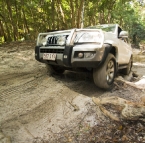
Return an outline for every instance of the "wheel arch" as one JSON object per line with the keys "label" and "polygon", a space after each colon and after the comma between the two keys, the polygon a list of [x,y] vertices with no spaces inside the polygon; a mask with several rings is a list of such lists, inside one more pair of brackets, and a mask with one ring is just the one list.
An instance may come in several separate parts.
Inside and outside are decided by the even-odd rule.
{"label": "wheel arch", "polygon": [[105,44],[103,45],[104,47],[104,54],[102,60],[100,64],[102,65],[105,61],[109,53],[113,54],[116,59],[116,63],[118,63],[118,48],[114,46],[111,44]]}
{"label": "wheel arch", "polygon": [[118,48],[114,46],[111,45],[111,48],[110,53],[112,53],[115,57],[117,62],[118,60]]}

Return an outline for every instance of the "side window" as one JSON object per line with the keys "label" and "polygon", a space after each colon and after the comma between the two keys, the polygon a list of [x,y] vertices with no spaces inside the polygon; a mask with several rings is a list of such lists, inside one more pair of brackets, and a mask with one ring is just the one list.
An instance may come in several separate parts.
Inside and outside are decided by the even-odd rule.
{"label": "side window", "polygon": [[119,39],[119,35],[122,30],[119,26],[118,28],[118,37]]}

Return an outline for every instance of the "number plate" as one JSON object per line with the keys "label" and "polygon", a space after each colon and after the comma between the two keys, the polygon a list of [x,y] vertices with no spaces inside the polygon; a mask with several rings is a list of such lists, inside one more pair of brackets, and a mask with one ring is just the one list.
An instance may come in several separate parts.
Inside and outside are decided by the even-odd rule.
{"label": "number plate", "polygon": [[43,59],[46,60],[51,60],[55,61],[56,57],[56,54],[54,53],[43,53]]}

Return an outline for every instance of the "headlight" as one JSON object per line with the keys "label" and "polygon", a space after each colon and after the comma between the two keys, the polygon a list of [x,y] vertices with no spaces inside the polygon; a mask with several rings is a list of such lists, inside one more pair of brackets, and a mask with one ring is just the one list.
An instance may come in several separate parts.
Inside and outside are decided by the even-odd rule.
{"label": "headlight", "polygon": [[66,41],[66,40],[65,36],[60,36],[59,38],[58,36],[57,43],[59,45],[64,45]]}
{"label": "headlight", "polygon": [[47,40],[49,36],[50,35],[40,35],[38,41],[37,45],[39,46],[43,46],[41,45],[45,46],[47,44]]}
{"label": "headlight", "polygon": [[100,32],[78,32],[75,40],[75,43],[84,43],[91,42],[101,44],[103,38]]}

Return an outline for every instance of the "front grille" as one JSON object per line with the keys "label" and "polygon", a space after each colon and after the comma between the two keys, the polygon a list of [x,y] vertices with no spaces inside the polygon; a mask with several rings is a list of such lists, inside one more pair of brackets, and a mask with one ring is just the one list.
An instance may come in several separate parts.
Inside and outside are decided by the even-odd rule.
{"label": "front grille", "polygon": [[[51,45],[58,45],[57,42],[59,38],[59,36],[51,36],[53,37],[48,37],[46,46]],[[65,39],[67,39],[67,37],[70,35],[61,35],[66,38]]]}
{"label": "front grille", "polygon": [[40,53],[62,53],[63,55],[64,49],[40,49]]}
{"label": "front grille", "polygon": [[57,45],[57,40],[59,39],[55,36],[53,37],[49,37],[47,41],[47,45]]}

